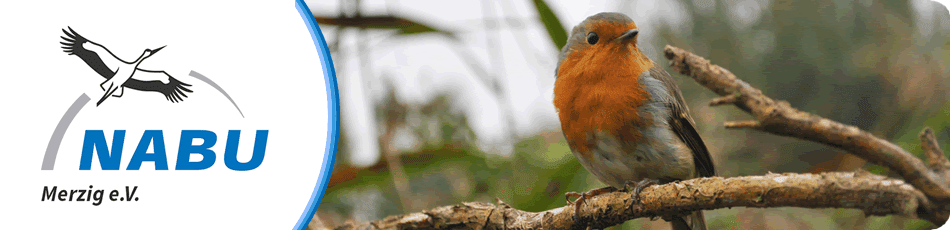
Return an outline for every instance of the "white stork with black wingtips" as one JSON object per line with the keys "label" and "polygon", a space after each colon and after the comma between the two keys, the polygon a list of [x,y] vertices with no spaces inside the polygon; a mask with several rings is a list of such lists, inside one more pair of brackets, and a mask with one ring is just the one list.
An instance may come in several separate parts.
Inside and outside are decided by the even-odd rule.
{"label": "white stork with black wingtips", "polygon": [[[105,92],[97,104],[99,105],[110,96],[121,97],[125,87],[142,91],[153,91],[162,93],[170,102],[180,102],[187,96],[185,92],[194,92],[186,87],[191,86],[174,78],[164,71],[160,70],[146,70],[138,67],[140,63],[160,50],[165,46],[155,49],[146,49],[135,61],[126,61],[118,57],[106,48],[81,36],[69,27],[69,31],[63,30],[67,37],[61,37],[64,41],[60,42],[64,51],[70,55],[77,55],[94,70],[106,79],[100,86]],[[101,54],[108,53],[111,57],[102,58]]]}

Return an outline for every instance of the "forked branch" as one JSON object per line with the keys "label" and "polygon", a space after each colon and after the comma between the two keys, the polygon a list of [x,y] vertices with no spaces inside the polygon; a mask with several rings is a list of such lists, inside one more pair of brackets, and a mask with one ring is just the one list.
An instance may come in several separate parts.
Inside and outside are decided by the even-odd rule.
{"label": "forked branch", "polygon": [[628,220],[646,217],[655,218],[687,213],[694,210],[708,210],[731,207],[792,207],[815,208],[847,208],[863,210],[867,215],[899,215],[927,220],[939,226],[947,222],[950,199],[950,161],[942,153],[931,129],[927,128],[921,133],[922,148],[927,159],[926,163],[898,146],[862,130],[795,109],[786,102],[773,100],[720,66],[714,65],[704,58],[672,46],[667,46],[664,51],[674,70],[691,77],[702,85],[723,97],[712,100],[711,106],[732,104],[753,116],[755,120],[728,122],[724,125],[729,128],[745,128],[817,142],[843,149],[857,156],[897,172],[904,180],[893,179],[861,171],[814,174],[774,174],[728,178],[715,177],[695,179],[648,187],[640,194],[641,202],[631,205],[631,193],[615,192],[593,197],[586,202],[577,220],[571,220],[575,209],[570,205],[541,212],[528,212],[515,209],[504,204],[496,205],[475,202],[437,208],[407,215],[393,216],[373,222],[344,224],[336,229],[573,229],[602,228],[620,224]]}
{"label": "forked branch", "polygon": [[696,81],[724,98],[713,100],[712,105],[722,105],[721,101],[727,101],[755,117],[756,121],[734,122],[727,122],[726,126],[732,128],[750,128],[769,133],[817,142],[845,150],[852,154],[894,171],[933,201],[932,206],[921,206],[930,218],[925,218],[938,225],[944,223],[948,218],[947,206],[950,196],[950,179],[946,169],[950,167],[950,163],[939,148],[931,130],[927,127],[921,135],[924,149],[928,160],[928,165],[910,153],[894,144],[853,126],[846,125],[815,115],[797,110],[784,101],[777,101],[766,96],[759,90],[739,79],[725,68],[712,64],[704,58],[668,44],[664,50],[665,55],[671,62],[672,68],[682,74],[690,76]]}

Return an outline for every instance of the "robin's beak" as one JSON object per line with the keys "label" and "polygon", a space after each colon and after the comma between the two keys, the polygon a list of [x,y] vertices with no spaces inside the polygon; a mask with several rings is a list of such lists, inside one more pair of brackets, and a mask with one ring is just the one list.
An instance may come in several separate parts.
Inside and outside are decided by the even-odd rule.
{"label": "robin's beak", "polygon": [[624,42],[633,41],[636,36],[638,33],[639,32],[638,29],[632,29],[624,32],[617,38],[615,39],[619,42]]}

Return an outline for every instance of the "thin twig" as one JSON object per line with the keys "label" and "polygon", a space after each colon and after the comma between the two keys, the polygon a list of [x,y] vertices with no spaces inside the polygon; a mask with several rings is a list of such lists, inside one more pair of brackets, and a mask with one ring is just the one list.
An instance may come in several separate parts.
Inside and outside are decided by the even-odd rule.
{"label": "thin twig", "polygon": [[695,211],[732,207],[793,207],[816,208],[850,208],[862,210],[868,215],[898,215],[927,220],[939,226],[947,222],[950,193],[947,189],[950,176],[950,161],[944,157],[931,130],[926,128],[921,135],[922,147],[928,158],[927,164],[895,145],[859,129],[794,109],[786,102],[773,100],[743,81],[724,68],[710,64],[708,60],[672,46],[667,46],[665,52],[675,70],[692,77],[702,85],[722,96],[716,103],[731,103],[754,116],[755,120],[726,123],[729,128],[750,128],[774,134],[810,140],[846,150],[857,156],[889,168],[899,174],[905,180],[898,180],[863,172],[849,173],[795,174],[791,173],[727,178],[715,177],[694,179],[650,187],[643,190],[639,203],[632,205],[630,193],[615,192],[596,196],[586,201],[577,221],[571,220],[575,209],[571,205],[536,213],[483,203],[464,203],[460,205],[441,207],[419,213],[390,217],[375,222],[342,225],[337,229],[402,229],[406,228],[435,229],[463,228],[474,229],[571,229],[602,228],[619,224],[631,219],[646,217],[666,217]]}
{"label": "thin twig", "polygon": [[921,143],[921,147],[927,159],[928,164],[932,169],[937,170],[943,170],[950,169],[950,161],[945,157],[944,153],[940,148],[932,129],[928,127],[923,130],[920,135]]}
{"label": "thin twig", "polygon": [[761,128],[761,124],[757,121],[751,120],[747,120],[745,121],[727,121],[724,123],[724,127],[733,129],[742,128],[757,129]]}
{"label": "thin twig", "polygon": [[[739,79],[725,68],[712,64],[704,58],[668,44],[665,48],[665,56],[669,59],[674,70],[691,77],[700,84],[721,96],[740,95],[733,104],[738,108],[756,117],[758,125],[735,126],[752,128],[761,131],[783,136],[788,136],[821,143],[845,150],[854,155],[886,167],[895,172],[927,196],[929,200],[938,201],[935,207],[924,207],[925,211],[941,210],[928,214],[931,221],[937,220],[936,224],[943,224],[948,216],[947,204],[950,199],[950,174],[934,171],[918,158],[896,145],[853,126],[846,125],[812,114],[800,111],[790,106],[787,102],[774,100],[765,95],[758,89]],[[943,162],[948,160],[942,155],[930,154],[943,161],[935,160],[929,162]]]}
{"label": "thin twig", "polygon": [[716,106],[736,103],[738,96],[737,94],[730,94],[717,98],[713,99],[709,104],[711,106]]}

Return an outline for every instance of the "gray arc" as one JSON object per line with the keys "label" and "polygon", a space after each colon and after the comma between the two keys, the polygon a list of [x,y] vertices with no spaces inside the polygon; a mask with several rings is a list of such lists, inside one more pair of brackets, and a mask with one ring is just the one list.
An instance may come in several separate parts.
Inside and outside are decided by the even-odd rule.
{"label": "gray arc", "polygon": [[[73,120],[91,99],[84,93],[77,98],[62,117],[51,136],[44,156],[41,170],[53,170],[58,151],[59,148],[66,131]],[[230,101],[238,111],[242,118],[244,118],[243,113],[238,106],[225,90],[208,78],[200,74],[195,71],[191,71],[189,75],[206,83],[216,89]]]}

